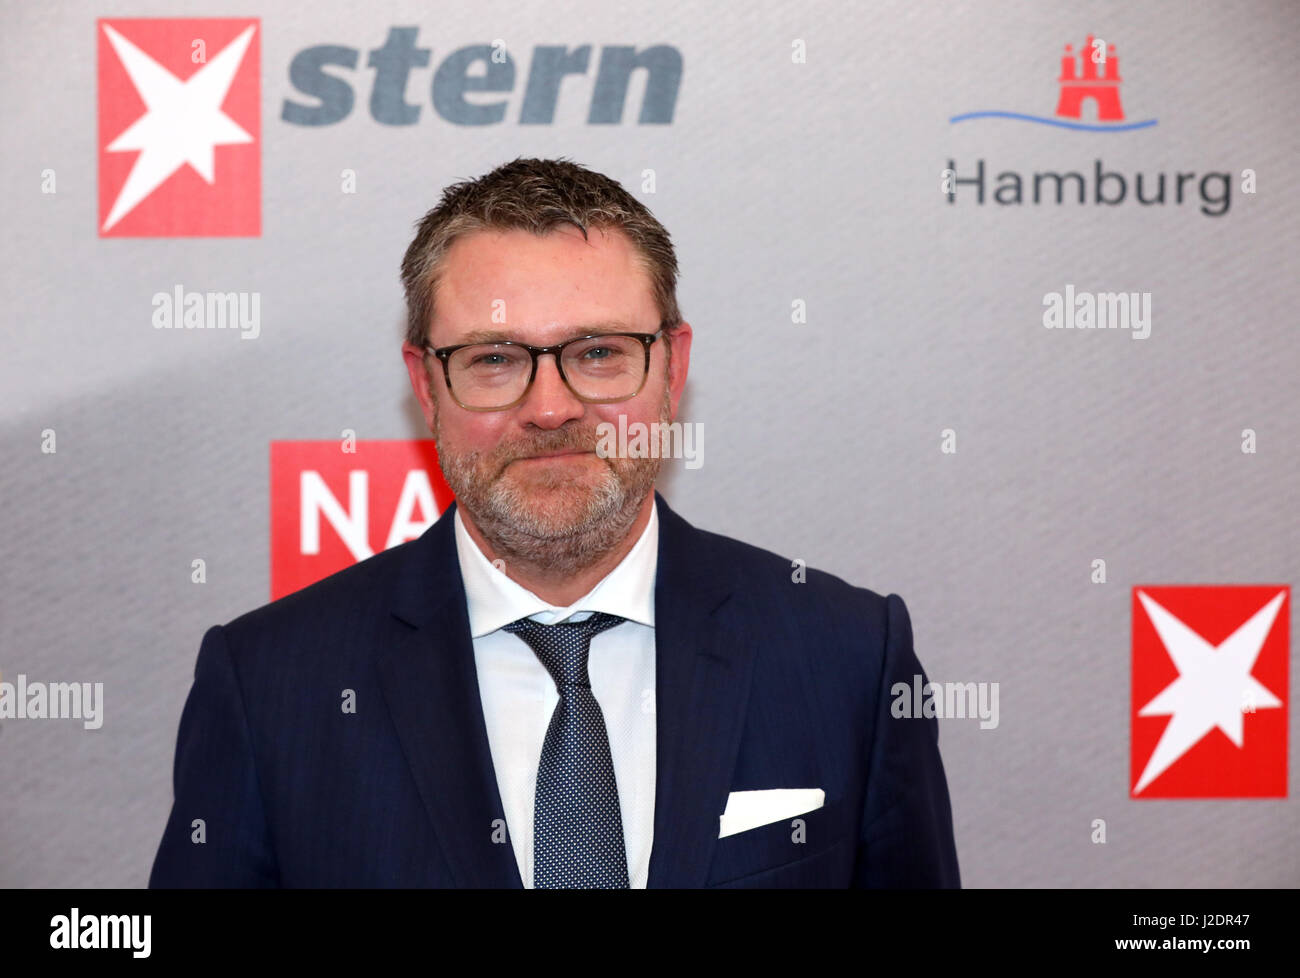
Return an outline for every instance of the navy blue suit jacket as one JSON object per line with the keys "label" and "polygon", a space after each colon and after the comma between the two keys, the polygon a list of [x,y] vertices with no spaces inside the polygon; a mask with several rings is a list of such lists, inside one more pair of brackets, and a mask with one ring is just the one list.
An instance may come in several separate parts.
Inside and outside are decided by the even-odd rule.
{"label": "navy blue suit jacket", "polygon": [[[505,824],[482,711],[450,509],[423,535],[205,633],[180,725],[174,770],[175,801],[151,872],[150,887],[522,887]],[[648,887],[954,887],[960,885],[949,799],[933,718],[893,718],[890,687],[921,673],[904,604],[809,568],[804,584],[793,582],[791,560],[689,525],[657,496],[660,535],[655,593],[657,746],[654,830]],[[719,839],[719,823],[730,792],[773,788],[823,788],[824,807]],[[342,712],[344,690],[355,691],[355,713]]]}

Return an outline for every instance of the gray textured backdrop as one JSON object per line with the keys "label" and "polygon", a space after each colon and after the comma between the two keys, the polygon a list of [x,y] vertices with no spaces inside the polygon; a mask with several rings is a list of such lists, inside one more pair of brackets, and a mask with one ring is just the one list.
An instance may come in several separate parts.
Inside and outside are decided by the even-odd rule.
{"label": "gray textured backdrop", "polygon": [[[1000,682],[1000,727],[947,719],[940,728],[963,878],[968,886],[1300,885],[1300,825],[1293,800],[1140,802],[1129,799],[1130,587],[1140,583],[1294,583],[1300,578],[1295,501],[1300,439],[1296,97],[1300,6],[1293,3],[1024,3],[668,3],[611,8],[598,3],[352,4],[101,3],[3,4],[3,290],[0,673],[105,683],[105,725],[13,720],[0,723],[0,886],[143,886],[170,806],[174,737],[202,632],[268,599],[268,442],[279,439],[424,437],[398,352],[402,307],[396,269],[413,223],[445,185],[520,155],[566,156],[612,175],[645,201],[674,236],[681,264],[680,302],[697,335],[683,417],[707,428],[703,469],[671,468],[661,488],[686,518],[907,600],[921,659],[933,679]],[[101,239],[97,234],[95,19],[131,16],[261,16],[263,235],[257,239]],[[415,71],[407,98],[423,108],[416,126],[380,126],[367,111],[372,70],[356,69],[357,106],[343,123],[309,129],[280,121],[293,54],[329,42],[375,48],[393,26],[417,26],[436,66],[453,48],[505,38],[520,68],[505,123],[456,127],[432,112],[428,68]],[[534,44],[676,46],[685,68],[671,125],[637,125],[643,83],[634,80],[621,126],[586,123],[592,75],[566,81],[554,124],[524,126],[515,121]],[[948,205],[938,175],[951,157],[959,173],[1050,170],[1234,173],[1231,210],[1216,218],[1184,206],[976,206],[968,186]],[[1051,116],[1060,48],[1093,32],[1118,45],[1128,119],[1158,118],[1155,128],[1095,134],[997,119],[949,124],[956,113],[997,108]],[[261,292],[262,337],[152,329],[150,295],[174,287]],[[1070,282],[1080,289],[1152,292],[1152,336],[1044,330],[1041,296]],[[1240,195],[1240,170],[1257,170],[1259,194]],[[358,171],[359,193],[339,193],[341,169]],[[958,454],[940,454],[941,429],[957,430]],[[1109,584],[1090,583],[1090,561],[1107,560]],[[1092,819],[1107,819],[1108,844],[1090,843]],[[1239,451],[1244,427],[1258,430],[1258,454]],[[190,583],[192,558],[207,560],[208,583]],[[807,300],[808,325],[789,323],[795,298]],[[57,430],[58,454],[39,452],[44,428]],[[43,169],[57,171],[58,194],[39,192]],[[657,172],[657,193],[639,194],[644,169]],[[807,64],[790,63],[794,39],[807,41]]]}

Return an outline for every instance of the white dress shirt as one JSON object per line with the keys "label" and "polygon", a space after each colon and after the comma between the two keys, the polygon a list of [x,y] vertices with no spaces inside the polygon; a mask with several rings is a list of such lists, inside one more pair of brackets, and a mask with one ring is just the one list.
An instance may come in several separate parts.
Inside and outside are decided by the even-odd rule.
{"label": "white dress shirt", "polygon": [[458,558],[466,595],[479,689],[490,749],[510,839],[524,887],[533,888],[534,810],[537,775],[545,734],[560,697],[553,679],[524,639],[501,628],[526,616],[545,624],[584,619],[592,612],[603,612],[629,619],[594,636],[590,645],[589,670],[592,691],[604,716],[616,779],[631,888],[645,888],[652,845],[656,762],[654,585],[658,550],[657,513],[654,505],[645,530],[624,559],[586,595],[564,609],[555,607],[515,582],[491,564],[466,530],[457,506],[454,520]]}

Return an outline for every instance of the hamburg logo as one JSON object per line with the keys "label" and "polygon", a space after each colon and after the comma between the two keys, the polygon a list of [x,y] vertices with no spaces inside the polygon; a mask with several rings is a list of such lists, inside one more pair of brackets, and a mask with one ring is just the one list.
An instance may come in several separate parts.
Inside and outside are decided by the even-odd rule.
{"label": "hamburg logo", "polygon": [[105,237],[178,237],[257,236],[261,234],[259,20],[246,19],[101,19],[97,25],[99,148],[99,234]]}
{"label": "hamburg logo", "polygon": [[[981,118],[1004,118],[1088,131],[1124,131],[1155,126],[1157,119],[1126,123],[1121,103],[1119,61],[1115,46],[1089,34],[1079,53],[1075,53],[1071,44],[1065,44],[1058,80],[1059,92],[1054,118],[1009,111],[977,111],[950,117],[951,123]],[[1085,102],[1095,105],[1097,124],[1083,122]]]}
{"label": "hamburg logo", "polygon": [[1289,586],[1252,586],[1134,587],[1132,617],[1131,798],[1286,798],[1289,630]]}

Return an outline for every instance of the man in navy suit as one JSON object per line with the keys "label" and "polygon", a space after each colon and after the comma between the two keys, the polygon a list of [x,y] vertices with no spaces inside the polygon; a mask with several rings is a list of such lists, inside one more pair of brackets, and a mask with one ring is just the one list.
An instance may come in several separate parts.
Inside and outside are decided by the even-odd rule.
{"label": "man in navy suit", "polygon": [[954,887],[960,885],[949,799],[933,718],[893,716],[892,689],[923,677],[904,604],[752,546],[692,527],[654,490],[660,459],[635,450],[609,451],[605,425],[654,432],[675,420],[689,365],[692,331],[676,307],[676,262],[667,231],[615,181],[567,161],[520,160],[449,188],[420,224],[402,265],[409,314],[404,359],[456,502],[421,536],[206,633],[180,728],[175,766],[175,801],[149,881],[153,887]]}

